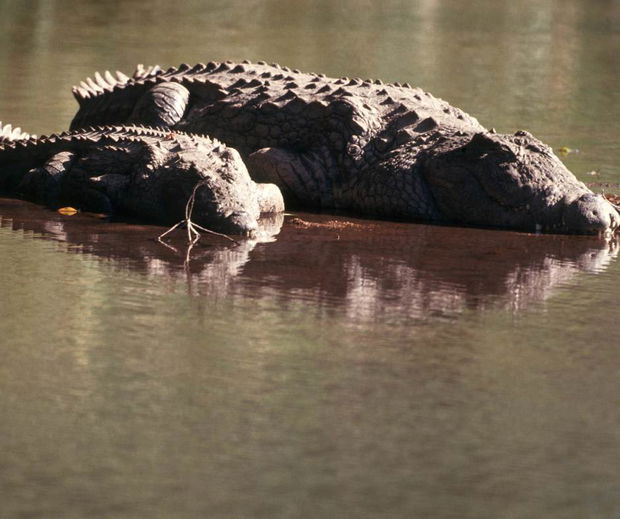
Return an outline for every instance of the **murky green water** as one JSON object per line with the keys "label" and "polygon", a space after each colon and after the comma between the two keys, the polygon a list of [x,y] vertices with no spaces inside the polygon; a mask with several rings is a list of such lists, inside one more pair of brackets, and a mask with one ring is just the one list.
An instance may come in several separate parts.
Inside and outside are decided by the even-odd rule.
{"label": "murky green water", "polygon": [[[537,236],[516,233],[392,223],[300,214],[265,223],[264,239],[235,246],[207,237],[186,264],[184,252],[164,248],[153,240],[161,228],[105,222],[86,215],[66,218],[24,202],[0,201],[0,518],[219,518],[244,517],[620,518],[620,358],[618,312],[620,273],[616,246],[585,237]],[[580,149],[565,160],[582,180],[620,182],[620,3],[610,0],[515,1],[461,0],[288,2],[274,1],[94,2],[0,1],[0,119],[39,134],[66,128],[76,106],[69,87],[99,69],[132,70],[136,63],[174,64],[222,59],[262,59],[338,76],[379,77],[423,86],[503,132],[525,127],[552,145]]]}

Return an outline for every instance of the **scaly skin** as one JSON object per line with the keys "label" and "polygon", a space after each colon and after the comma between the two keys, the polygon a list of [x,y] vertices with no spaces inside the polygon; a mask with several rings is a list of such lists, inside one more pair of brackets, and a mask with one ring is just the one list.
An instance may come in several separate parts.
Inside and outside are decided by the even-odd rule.
{"label": "scaly skin", "polygon": [[73,90],[81,106],[72,123],[72,129],[86,125],[137,122],[210,135],[239,150],[254,180],[278,184],[288,204],[307,207],[345,209],[369,216],[566,233],[597,233],[616,230],[620,222],[620,215],[601,195],[595,195],[567,169],[548,147],[526,132],[503,136],[487,130],[474,118],[419,89],[397,84],[384,85],[379,81],[343,78],[334,79],[264,63],[212,63],[191,67],[184,65],[163,71],[157,67],[147,69],[139,68],[131,79],[124,75],[98,74]]}
{"label": "scaly skin", "polygon": [[150,223],[173,224],[185,218],[185,206],[195,187],[200,182],[191,220],[209,229],[230,234],[253,234],[262,209],[268,212],[284,210],[281,195],[275,186],[260,185],[253,182],[237,152],[210,138],[137,126],[100,127],[37,138],[0,124],[0,192],[55,207],[69,205],[88,211],[132,215]]}

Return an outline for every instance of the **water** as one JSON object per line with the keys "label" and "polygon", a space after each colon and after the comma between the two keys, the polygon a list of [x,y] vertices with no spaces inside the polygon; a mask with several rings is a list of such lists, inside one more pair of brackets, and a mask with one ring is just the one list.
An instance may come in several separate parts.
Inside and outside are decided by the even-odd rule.
{"label": "water", "polygon": [[[63,217],[22,201],[0,200],[0,518],[266,517],[620,518],[620,438],[617,246],[586,237],[551,236],[394,223],[299,213],[264,223],[263,239],[237,246],[206,236],[187,260],[179,237],[168,250],[153,239],[163,228],[105,222],[91,215]],[[564,159],[583,181],[620,182],[619,2],[599,0],[528,1],[288,2],[76,2],[0,2],[0,118],[36,134],[65,129],[75,109],[69,87],[97,70],[115,68],[130,72],[136,63],[174,64],[222,59],[262,59],[338,76],[378,77],[420,85],[503,132],[525,127],[552,145],[580,149]]]}

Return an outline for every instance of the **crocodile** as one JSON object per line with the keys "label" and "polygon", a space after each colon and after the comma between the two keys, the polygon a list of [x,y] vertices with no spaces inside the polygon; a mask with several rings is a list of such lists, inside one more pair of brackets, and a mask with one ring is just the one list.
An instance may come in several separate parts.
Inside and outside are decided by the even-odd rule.
{"label": "crocodile", "polygon": [[8,143],[12,141],[28,139],[37,137],[35,135],[31,135],[23,131],[22,131],[20,127],[14,127],[10,124],[4,124],[0,120],[0,145],[4,143]]}
{"label": "crocodile", "polygon": [[102,126],[39,137],[32,137],[18,129],[0,123],[0,192],[55,208],[70,206],[92,212],[131,216],[146,222],[169,224],[184,220],[187,202],[194,193],[191,221],[212,231],[230,234],[251,235],[256,231],[261,212],[280,212],[284,207],[281,194],[277,186],[253,182],[237,151],[212,138],[139,126]]}
{"label": "crocodile", "polygon": [[354,78],[332,78],[263,62],[251,63],[247,60],[238,64],[228,61],[168,68],[139,66],[131,78],[119,72],[97,73],[72,89],[80,107],[71,124],[72,129],[95,124],[139,123],[213,136],[239,151],[254,181],[275,183],[281,190],[288,207],[345,210],[371,217],[557,233],[608,234],[620,225],[620,214],[600,195],[595,194],[563,165],[552,149],[524,130],[504,135],[484,128],[474,117],[412,85]]}

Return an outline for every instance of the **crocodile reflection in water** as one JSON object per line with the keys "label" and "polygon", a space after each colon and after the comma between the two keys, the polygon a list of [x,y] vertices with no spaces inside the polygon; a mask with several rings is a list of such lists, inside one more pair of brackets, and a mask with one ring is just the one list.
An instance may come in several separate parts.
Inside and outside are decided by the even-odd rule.
{"label": "crocodile reflection in water", "polygon": [[[256,252],[244,270],[244,276],[258,277],[271,257],[286,257],[287,266],[269,277],[269,285],[276,285],[315,300],[320,307],[341,307],[352,321],[380,320],[390,322],[405,321],[412,318],[455,315],[467,309],[503,308],[516,312],[552,296],[560,286],[570,282],[581,272],[597,273],[605,269],[618,254],[618,245],[615,240],[606,244],[584,237],[528,235],[504,231],[500,237],[488,231],[416,225],[364,222],[363,225],[330,230],[329,225],[307,229],[285,225],[276,242],[268,248]],[[304,254],[305,249],[315,251],[313,255]],[[329,217],[313,217],[326,222]]]}
{"label": "crocodile reflection in water", "polygon": [[232,245],[215,237],[205,237],[192,253],[192,260],[184,266],[185,255],[166,249],[153,240],[153,227],[108,223],[82,215],[66,218],[24,202],[0,199],[0,227],[26,230],[73,245],[70,249],[113,260],[116,268],[142,272],[157,278],[185,279],[188,273],[193,296],[242,297],[252,299],[275,299],[282,308],[306,300],[308,312],[344,313],[353,323],[379,319],[391,321],[455,315],[467,309],[503,308],[518,312],[533,303],[546,300],[562,285],[568,283],[581,273],[603,271],[619,251],[616,242],[605,244],[595,238],[522,234],[513,232],[492,232],[481,230],[357,220],[317,215],[297,215],[318,225],[306,227],[295,224],[295,218],[289,218],[282,227],[282,217],[261,221],[261,238]]}
{"label": "crocodile reflection in water", "polygon": [[70,252],[78,252],[112,260],[116,268],[141,272],[156,278],[183,278],[187,272],[203,285],[208,286],[209,297],[227,294],[230,280],[237,276],[249,259],[249,254],[257,244],[274,240],[282,225],[283,218],[281,214],[264,215],[258,221],[258,227],[253,237],[241,239],[233,245],[217,236],[204,235],[200,242],[208,246],[197,246],[192,249],[191,262],[185,264],[187,243],[185,233],[181,232],[166,241],[172,246],[166,247],[154,239],[161,230],[153,226],[110,222],[99,219],[96,215],[80,214],[67,218],[33,204],[14,199],[0,199],[0,228],[31,232],[45,238],[68,244]]}

